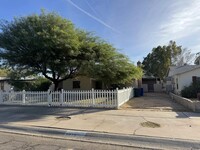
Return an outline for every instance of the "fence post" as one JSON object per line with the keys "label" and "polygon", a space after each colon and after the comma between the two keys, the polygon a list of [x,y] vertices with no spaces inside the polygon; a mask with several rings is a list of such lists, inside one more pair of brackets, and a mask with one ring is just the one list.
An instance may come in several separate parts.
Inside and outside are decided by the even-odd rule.
{"label": "fence post", "polygon": [[50,107],[52,104],[52,95],[50,89],[47,91],[48,101],[48,106]]}
{"label": "fence post", "polygon": [[95,105],[94,94],[94,89],[92,87],[92,104]]}
{"label": "fence post", "polygon": [[24,89],[22,92],[22,103],[25,104],[25,96],[26,94]]}
{"label": "fence post", "polygon": [[61,89],[59,100],[60,100],[60,106],[64,105],[63,104],[63,89]]}
{"label": "fence post", "polygon": [[119,92],[117,87],[116,89],[116,99],[117,109],[119,109]]}

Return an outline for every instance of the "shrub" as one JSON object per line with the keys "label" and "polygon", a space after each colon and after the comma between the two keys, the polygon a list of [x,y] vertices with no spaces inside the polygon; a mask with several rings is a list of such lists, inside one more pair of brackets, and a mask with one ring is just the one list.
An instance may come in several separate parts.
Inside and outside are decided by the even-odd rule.
{"label": "shrub", "polygon": [[199,93],[200,91],[200,81],[195,82],[197,83],[192,83],[192,84],[186,87],[185,86],[181,92],[182,97],[191,98],[197,98],[197,93]]}
{"label": "shrub", "polygon": [[46,91],[48,90],[50,85],[51,85],[51,82],[45,78],[41,77],[38,77],[38,78],[32,81],[13,81],[10,83],[13,87],[14,85],[14,90],[17,91],[25,90],[28,91]]}

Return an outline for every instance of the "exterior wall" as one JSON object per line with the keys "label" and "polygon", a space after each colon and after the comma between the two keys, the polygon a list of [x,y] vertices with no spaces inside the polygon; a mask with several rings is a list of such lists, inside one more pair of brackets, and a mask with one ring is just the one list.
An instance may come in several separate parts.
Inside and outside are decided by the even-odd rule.
{"label": "exterior wall", "polygon": [[133,83],[132,87],[133,85],[133,87],[138,88],[138,80],[134,80]]}
{"label": "exterior wall", "polygon": [[[73,79],[70,79],[63,81],[62,88],[65,90],[90,90],[95,87],[91,86],[93,85],[92,83],[92,79],[88,77],[82,76],[78,77],[77,77]],[[73,89],[73,81],[80,81],[80,88],[76,89]]]}
{"label": "exterior wall", "polygon": [[172,99],[173,100],[191,110],[195,112],[200,112],[200,102],[198,101],[193,101],[189,99],[176,95],[172,93],[170,93],[170,95]]}
{"label": "exterior wall", "polygon": [[142,87],[144,92],[148,92],[148,85],[146,84],[142,84]]}
{"label": "exterior wall", "polygon": [[[162,92],[163,91],[162,86],[162,84],[155,84],[153,85],[154,87],[154,92]],[[143,87],[144,92],[148,92],[148,84],[142,84],[142,89]]]}
{"label": "exterior wall", "polygon": [[13,87],[9,84],[8,83],[7,81],[0,81],[0,85],[4,86],[2,87],[3,89],[4,90],[0,89],[0,90],[8,92],[9,91],[11,91],[11,87]]}
{"label": "exterior wall", "polygon": [[10,91],[12,86],[6,82],[4,82],[4,91]]}
{"label": "exterior wall", "polygon": [[171,80],[171,78],[169,82],[169,80],[165,82],[167,83],[165,84],[166,92],[168,93],[173,91],[173,87],[172,84],[173,84]]}
{"label": "exterior wall", "polygon": [[[192,70],[193,71],[182,73],[184,74],[175,75],[174,78],[175,85],[174,86],[175,92],[176,94],[180,94],[181,90],[185,87],[183,86],[189,86],[192,82],[192,76],[200,76],[200,68],[196,68],[198,69]],[[178,89],[177,86],[177,82],[178,84]]]}
{"label": "exterior wall", "polygon": [[154,84],[154,92],[162,92],[162,84]]}

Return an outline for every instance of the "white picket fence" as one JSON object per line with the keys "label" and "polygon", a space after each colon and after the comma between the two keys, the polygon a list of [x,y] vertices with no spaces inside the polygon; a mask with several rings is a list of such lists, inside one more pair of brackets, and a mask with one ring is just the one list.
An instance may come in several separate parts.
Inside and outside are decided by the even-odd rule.
{"label": "white picket fence", "polygon": [[114,90],[93,90],[95,89],[90,90],[68,91],[60,90],[62,91],[33,91],[7,92],[1,92],[0,95],[0,104],[4,104],[25,105],[39,105],[58,106],[79,107],[84,107],[105,108],[118,108],[123,104],[134,96],[134,88],[130,87],[131,88],[126,88],[119,90],[118,89]]}

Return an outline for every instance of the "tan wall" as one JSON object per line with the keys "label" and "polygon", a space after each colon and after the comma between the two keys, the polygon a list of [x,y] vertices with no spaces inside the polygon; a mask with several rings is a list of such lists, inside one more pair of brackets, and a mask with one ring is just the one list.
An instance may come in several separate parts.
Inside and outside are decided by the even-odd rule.
{"label": "tan wall", "polygon": [[77,77],[73,79],[70,79],[63,81],[63,85],[62,86],[64,90],[75,90],[77,89],[73,89],[73,81],[80,81],[80,88],[76,90],[91,90],[92,88],[92,79],[88,77],[82,76],[79,77]]}

